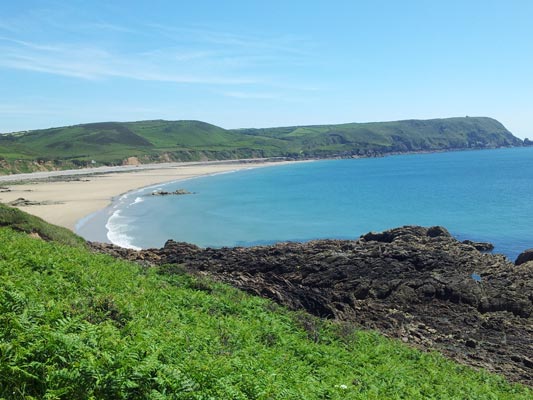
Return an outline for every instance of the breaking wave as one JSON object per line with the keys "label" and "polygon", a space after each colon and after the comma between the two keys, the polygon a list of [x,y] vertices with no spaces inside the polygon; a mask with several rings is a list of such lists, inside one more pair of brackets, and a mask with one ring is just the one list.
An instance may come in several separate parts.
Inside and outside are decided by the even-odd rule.
{"label": "breaking wave", "polygon": [[131,243],[133,239],[132,237],[128,235],[128,231],[129,219],[121,215],[121,210],[116,210],[111,216],[108,220],[106,224],[107,234],[107,238],[114,244],[121,247],[137,250],[142,248],[135,246]]}

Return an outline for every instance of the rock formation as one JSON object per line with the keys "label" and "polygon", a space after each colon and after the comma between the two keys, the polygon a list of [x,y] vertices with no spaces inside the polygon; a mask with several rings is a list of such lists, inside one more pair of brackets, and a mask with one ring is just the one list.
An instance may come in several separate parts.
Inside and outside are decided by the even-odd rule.
{"label": "rock formation", "polygon": [[[428,228],[408,226],[379,233],[368,233],[356,241],[338,240],[322,240],[305,243],[283,243],[270,246],[242,248],[203,249],[193,245],[169,240],[162,249],[134,251],[103,244],[92,244],[95,249],[128,259],[150,264],[176,264],[192,273],[206,275],[257,295],[269,298],[292,309],[303,309],[317,316],[376,330],[421,348],[437,350],[459,361],[501,373],[511,379],[533,385],[533,268],[531,264],[514,265],[503,256],[479,252],[475,242],[460,243],[441,227]],[[165,268],[166,273],[172,273],[172,268]]]}
{"label": "rock formation", "polygon": [[484,242],[476,242],[469,240],[465,240],[461,243],[470,245],[474,247],[478,250],[484,252],[486,252],[494,250],[494,246],[492,243]]}
{"label": "rock formation", "polygon": [[151,195],[156,196],[178,195],[184,195],[193,194],[193,193],[188,191],[185,189],[178,189],[172,192],[165,191],[159,190],[161,191],[155,191],[151,193]]}
{"label": "rock formation", "polygon": [[15,207],[23,207],[27,206],[44,205],[57,204],[61,204],[60,202],[48,201],[35,201],[27,199],[21,197],[7,203],[9,205]]}
{"label": "rock formation", "polygon": [[515,265],[521,265],[527,262],[532,261],[533,261],[533,249],[528,249],[521,253],[517,258],[515,262]]}

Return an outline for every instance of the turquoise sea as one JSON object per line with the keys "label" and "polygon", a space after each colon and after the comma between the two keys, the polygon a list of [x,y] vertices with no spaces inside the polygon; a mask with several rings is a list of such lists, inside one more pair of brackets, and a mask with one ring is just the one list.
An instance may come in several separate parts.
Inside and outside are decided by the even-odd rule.
{"label": "turquoise sea", "polygon": [[[306,241],[319,238],[357,238],[368,231],[379,231],[403,225],[443,225],[457,238],[492,242],[496,247],[495,252],[502,253],[513,259],[520,252],[533,246],[533,147],[491,150],[402,155],[378,158],[318,161],[240,171],[150,187],[124,195],[108,210],[104,221],[109,239],[119,245],[134,247],[161,247],[167,239],[190,242],[202,246],[247,246],[284,241]],[[156,189],[171,190],[183,188],[196,193],[191,195],[162,197],[149,195]]]}

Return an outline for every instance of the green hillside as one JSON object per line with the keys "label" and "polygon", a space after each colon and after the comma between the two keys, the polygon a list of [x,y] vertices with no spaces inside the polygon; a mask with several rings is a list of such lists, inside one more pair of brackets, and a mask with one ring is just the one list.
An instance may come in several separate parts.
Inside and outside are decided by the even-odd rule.
{"label": "green hillside", "polygon": [[427,120],[412,120],[388,122],[366,123],[354,123],[335,125],[324,125],[259,129],[246,129],[239,132],[251,135],[257,135],[286,140],[290,142],[305,153],[331,155],[336,154],[355,155],[365,155],[372,152],[379,153],[418,151],[427,151],[445,149],[481,148],[522,145],[522,141],[513,136],[502,124],[492,118],[470,118],[469,117]]}
{"label": "green hillside", "polygon": [[466,118],[445,119],[307,126],[276,128],[227,130],[201,121],[166,121],[114,122],[96,123],[0,135],[0,173],[13,173],[37,170],[63,169],[93,165],[120,165],[130,157],[136,157],[141,163],[169,161],[216,160],[265,157],[330,157],[369,156],[397,152],[476,148],[489,148],[507,146],[519,146],[524,144],[497,121],[489,118]]}
{"label": "green hillside", "polygon": [[436,354],[423,353],[374,333],[358,331],[349,326],[315,319],[303,313],[290,312],[264,299],[253,297],[230,287],[186,274],[166,273],[165,267],[149,268],[91,253],[87,249],[33,238],[25,232],[42,231],[44,221],[25,219],[25,229],[16,231],[7,226],[13,217],[5,213],[0,215],[0,269],[0,399],[344,399],[531,399],[533,393],[523,386],[508,384],[503,378],[455,364]]}
{"label": "green hillside", "polygon": [[8,227],[14,230],[26,233],[45,240],[67,245],[74,247],[85,247],[86,243],[84,239],[78,236],[68,229],[50,224],[38,217],[29,214],[18,209],[0,203],[0,227]]}

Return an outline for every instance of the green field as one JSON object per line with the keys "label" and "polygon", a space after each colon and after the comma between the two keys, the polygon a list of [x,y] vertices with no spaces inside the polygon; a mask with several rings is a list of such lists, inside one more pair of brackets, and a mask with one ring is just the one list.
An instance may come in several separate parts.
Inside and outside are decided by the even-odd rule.
{"label": "green field", "polygon": [[[423,353],[372,332],[359,331],[350,326],[316,319],[304,313],[289,312],[267,300],[251,296],[230,287],[183,273],[166,273],[167,267],[145,267],[89,252],[74,235],[21,213],[15,216],[3,205],[0,209],[0,361],[0,399],[368,399],[531,399],[533,392],[522,386],[509,384],[501,377],[461,366],[432,353]],[[48,242],[30,237],[29,232],[59,240]]]}
{"label": "green field", "polygon": [[114,122],[96,123],[0,135],[0,174],[81,167],[96,165],[121,165],[128,157],[136,157],[142,162],[217,160],[248,158],[279,157],[303,158],[308,157],[331,157],[370,156],[399,152],[478,148],[490,148],[506,146],[519,146],[524,143],[515,137],[496,120],[480,117],[444,119],[306,126],[276,128],[227,130],[201,121],[166,121]]}

